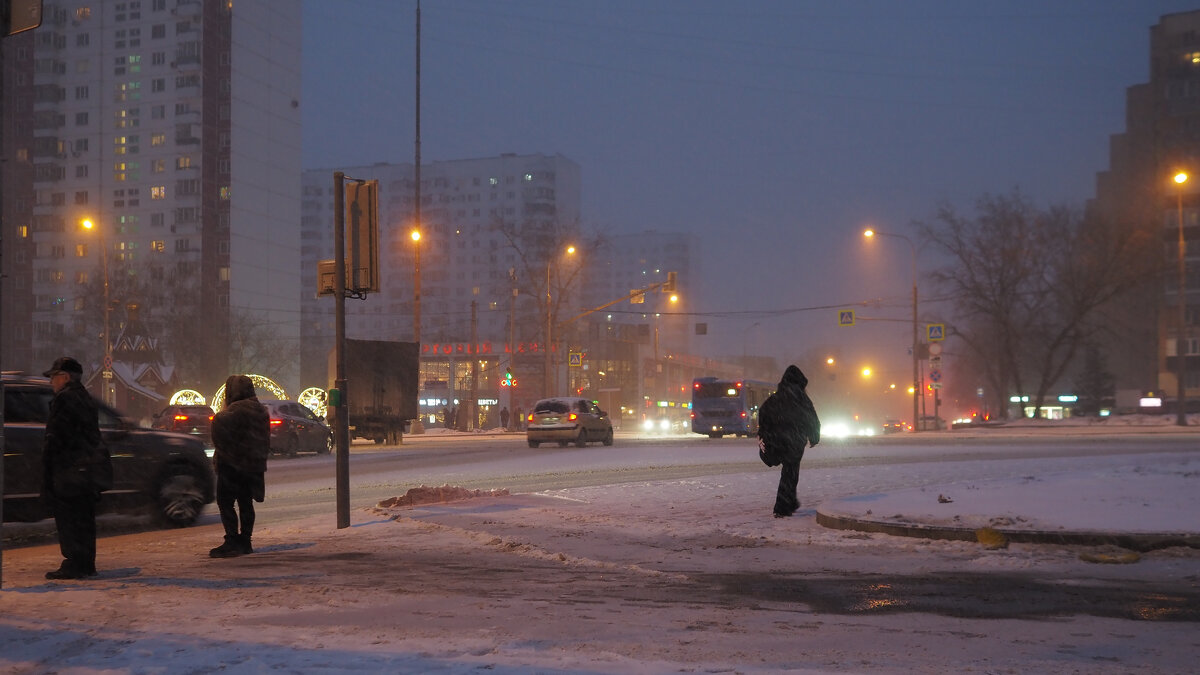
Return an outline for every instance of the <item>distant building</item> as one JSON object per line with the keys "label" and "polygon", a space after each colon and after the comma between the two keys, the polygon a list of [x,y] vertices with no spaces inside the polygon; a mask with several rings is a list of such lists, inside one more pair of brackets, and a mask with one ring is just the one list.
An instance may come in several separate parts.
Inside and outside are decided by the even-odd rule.
{"label": "distant building", "polygon": [[[62,353],[73,353],[95,370],[103,367],[105,333],[111,345],[121,332],[128,303],[140,305],[142,325],[186,385],[211,393],[244,357],[242,323],[266,326],[275,351],[299,349],[300,176],[300,2],[296,0],[46,0],[41,28],[4,40],[3,151],[4,211],[3,366],[38,372]],[[292,388],[300,381],[294,365],[283,365],[270,376]],[[108,330],[103,329],[105,277],[113,309]]]}
{"label": "distant building", "polygon": [[[1106,351],[1107,363],[1117,379],[1117,407],[1136,407],[1137,397],[1153,391],[1173,400],[1177,384],[1177,319],[1180,301],[1185,302],[1189,340],[1185,353],[1188,398],[1200,397],[1200,131],[1200,11],[1164,15],[1150,30],[1150,82],[1129,87],[1126,96],[1126,130],[1110,139],[1110,169],[1097,175],[1096,198],[1090,206],[1103,216],[1166,246],[1152,253],[1163,274],[1109,309],[1105,328],[1110,332]],[[1180,212],[1184,222],[1187,256],[1186,293],[1179,297],[1176,266]],[[1192,176],[1182,187],[1171,178],[1181,170]]]}

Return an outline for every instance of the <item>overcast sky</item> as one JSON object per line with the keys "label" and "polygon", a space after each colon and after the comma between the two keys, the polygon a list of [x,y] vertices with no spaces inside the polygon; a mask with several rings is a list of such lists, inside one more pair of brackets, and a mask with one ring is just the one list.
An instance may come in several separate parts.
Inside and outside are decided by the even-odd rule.
{"label": "overcast sky", "polygon": [[[978,196],[1017,188],[1039,204],[1081,204],[1093,195],[1095,174],[1108,166],[1108,135],[1123,131],[1125,89],[1148,80],[1149,29],[1163,14],[1200,8],[1196,0],[836,1],[776,0],[426,0],[422,6],[422,158],[426,162],[514,153],[562,153],[582,166],[584,226],[615,232],[688,231],[701,237],[703,280],[685,292],[687,309],[709,324],[710,336],[696,341],[695,352],[764,353],[789,361],[831,344],[897,363],[876,368],[906,370],[912,255],[901,239],[862,242],[864,224],[909,236],[913,220],[927,219],[943,201],[968,210]],[[377,162],[412,162],[414,147],[414,0],[304,0],[304,167],[329,168]],[[897,319],[838,329],[834,310],[790,311],[876,298],[884,303],[861,316]],[[921,313],[934,321],[938,307],[930,304]],[[768,317],[733,313],[746,310],[770,311]]]}

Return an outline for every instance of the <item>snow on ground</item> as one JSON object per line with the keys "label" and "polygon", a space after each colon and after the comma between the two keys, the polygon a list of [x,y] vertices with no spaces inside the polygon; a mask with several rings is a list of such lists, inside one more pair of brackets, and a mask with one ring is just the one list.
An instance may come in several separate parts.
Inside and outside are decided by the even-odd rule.
{"label": "snow on ground", "polygon": [[[99,578],[77,582],[47,582],[41,575],[59,562],[56,545],[6,550],[0,601],[0,669],[11,673],[336,672],[508,673],[833,672],[971,672],[1185,673],[1200,659],[1200,639],[1192,621],[1137,621],[1081,612],[985,619],[939,613],[891,611],[887,584],[859,583],[855,577],[1033,573],[1099,589],[1136,587],[1147,580],[1195,591],[1200,574],[1200,554],[1187,548],[1153,552],[1134,565],[1100,566],[1083,564],[1075,547],[1024,545],[990,552],[973,543],[920,540],[826,529],[814,524],[814,510],[857,496],[882,513],[946,521],[1009,519],[1032,527],[1200,532],[1200,454],[1164,453],[1086,458],[1023,459],[801,467],[801,512],[789,519],[770,518],[777,471],[557,490],[535,495],[428,489],[386,506],[354,510],[352,528],[334,530],[332,514],[262,528],[255,534],[256,554],[231,560],[211,560],[205,553],[221,539],[218,525],[108,537],[99,542]],[[783,574],[806,589],[804,602],[752,596],[757,579]],[[819,607],[822,587],[865,594],[848,609]],[[831,589],[830,604],[844,600]]]}

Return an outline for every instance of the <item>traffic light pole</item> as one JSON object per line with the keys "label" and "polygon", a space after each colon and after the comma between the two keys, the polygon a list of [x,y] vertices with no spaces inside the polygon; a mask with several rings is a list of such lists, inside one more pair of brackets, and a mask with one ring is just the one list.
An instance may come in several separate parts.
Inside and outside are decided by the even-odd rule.
{"label": "traffic light pole", "polygon": [[333,401],[335,413],[335,443],[336,447],[335,474],[337,529],[350,527],[349,494],[349,447],[348,414],[346,381],[345,286],[346,278],[344,172],[334,172],[334,233],[335,259],[334,286],[335,312],[335,374],[334,387],[338,393],[337,400]]}

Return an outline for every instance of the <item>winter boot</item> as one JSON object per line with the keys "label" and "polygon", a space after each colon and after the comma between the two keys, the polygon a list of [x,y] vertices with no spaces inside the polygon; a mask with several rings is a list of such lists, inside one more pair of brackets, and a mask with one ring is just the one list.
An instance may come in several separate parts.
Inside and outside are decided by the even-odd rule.
{"label": "winter boot", "polygon": [[209,557],[216,558],[226,558],[235,557],[241,555],[243,551],[238,536],[228,536],[227,534],[223,544],[210,550]]}
{"label": "winter boot", "polygon": [[239,545],[241,554],[250,554],[254,552],[251,543],[251,536],[249,535],[243,534],[238,536],[238,545]]}

